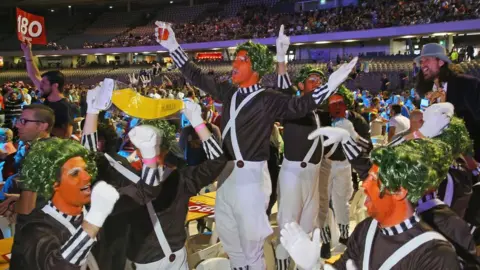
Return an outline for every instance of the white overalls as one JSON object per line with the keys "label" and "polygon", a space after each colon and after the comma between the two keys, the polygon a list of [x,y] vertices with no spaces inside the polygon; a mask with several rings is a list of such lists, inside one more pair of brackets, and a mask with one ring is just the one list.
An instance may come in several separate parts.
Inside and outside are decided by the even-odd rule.
{"label": "white overalls", "polygon": [[[166,257],[158,261],[145,264],[141,264],[134,262],[137,270],[156,270],[160,269],[165,270],[188,270],[187,255],[185,247],[175,252],[172,251],[163,232],[160,221],[151,202],[146,204],[146,205],[153,228],[162,250]],[[107,154],[104,155],[108,160],[111,166],[127,178],[134,183],[137,183],[141,178],[120,164]],[[168,177],[169,173],[162,172],[162,181]]]}
{"label": "white overalls", "polygon": [[226,135],[230,130],[231,140],[235,158],[234,163],[234,169],[217,191],[215,210],[216,228],[224,249],[228,255],[233,269],[244,269],[247,265],[249,270],[265,270],[265,263],[263,257],[263,247],[266,237],[273,232],[270,226],[266,211],[271,191],[271,183],[266,160],[256,162],[243,160],[238,141],[236,130],[236,118],[243,107],[258,94],[264,90],[262,89],[248,95],[236,108],[237,91],[232,97],[230,111],[230,118],[222,134],[223,142]]}
{"label": "white overalls", "polygon": [[[397,263],[416,249],[423,244],[430,241],[435,240],[440,240],[448,242],[442,235],[433,231],[429,231],[431,232],[426,232],[419,235],[410,240],[401,247],[394,252],[382,265],[378,270],[389,270],[393,268]],[[367,233],[364,252],[362,269],[366,270],[370,269],[370,259],[373,242],[378,226],[378,222],[374,219],[371,224]]]}
{"label": "white overalls", "polygon": [[[309,233],[318,225],[316,221],[318,215],[319,203],[318,198],[319,194],[317,185],[319,178],[319,173],[321,161],[315,165],[309,162],[318,146],[319,140],[323,141],[323,135],[314,140],[309,150],[302,161],[290,161],[284,158],[279,175],[279,204],[277,221],[281,229],[286,224],[292,222],[296,222],[301,226],[303,230]],[[278,260],[284,260],[289,258],[288,253],[280,243],[276,249],[275,255]],[[320,128],[320,123],[319,116],[314,112],[316,124],[316,128]],[[322,157],[323,155],[323,147],[322,149]]]}

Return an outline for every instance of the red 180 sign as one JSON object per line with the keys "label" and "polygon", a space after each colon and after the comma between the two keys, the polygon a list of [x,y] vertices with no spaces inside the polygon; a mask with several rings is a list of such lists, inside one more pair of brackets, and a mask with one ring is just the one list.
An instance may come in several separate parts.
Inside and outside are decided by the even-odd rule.
{"label": "red 180 sign", "polygon": [[208,214],[209,215],[214,214],[214,208],[216,207],[189,201],[189,211],[192,212],[204,214]]}
{"label": "red 180 sign", "polygon": [[45,27],[44,18],[41,16],[34,15],[26,12],[18,8],[17,9],[17,36],[20,41],[28,40],[33,44],[41,44],[46,45],[47,43]]}

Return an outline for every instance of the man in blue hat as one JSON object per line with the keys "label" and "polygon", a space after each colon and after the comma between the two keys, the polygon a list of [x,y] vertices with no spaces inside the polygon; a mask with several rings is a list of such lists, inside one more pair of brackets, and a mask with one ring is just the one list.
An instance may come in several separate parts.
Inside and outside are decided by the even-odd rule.
{"label": "man in blue hat", "polygon": [[420,71],[418,75],[418,79],[417,90],[420,95],[425,95],[431,102],[449,102],[453,104],[455,108],[455,114],[464,120],[467,128],[474,143],[475,159],[480,161],[480,79],[470,76],[461,74],[457,74],[449,68],[451,61],[447,55],[444,47],[436,43],[431,43],[423,46],[421,53],[415,60],[420,66]]}

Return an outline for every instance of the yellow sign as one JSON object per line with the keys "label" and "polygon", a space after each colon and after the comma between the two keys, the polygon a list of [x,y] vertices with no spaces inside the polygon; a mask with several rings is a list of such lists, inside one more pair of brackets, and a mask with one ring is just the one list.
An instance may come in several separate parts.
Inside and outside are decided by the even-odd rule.
{"label": "yellow sign", "polygon": [[130,88],[113,91],[112,101],[114,105],[127,114],[135,118],[148,119],[155,119],[167,117],[182,110],[184,105],[182,100],[162,99],[155,99],[143,96],[139,93]]}
{"label": "yellow sign", "polygon": [[[215,204],[216,192],[210,192],[205,194],[191,197],[190,200],[189,207],[189,211],[187,215],[187,219],[186,221],[187,223],[191,221],[200,219],[208,216],[212,214],[214,209]],[[199,206],[203,206],[200,210],[199,208],[198,210]]]}

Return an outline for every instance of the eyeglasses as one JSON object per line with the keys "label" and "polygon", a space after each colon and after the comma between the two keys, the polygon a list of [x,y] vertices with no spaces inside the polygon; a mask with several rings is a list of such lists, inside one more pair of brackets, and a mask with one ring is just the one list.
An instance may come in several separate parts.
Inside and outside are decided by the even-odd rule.
{"label": "eyeglasses", "polygon": [[20,119],[16,119],[16,123],[20,123],[21,125],[25,125],[29,122],[44,123],[46,122],[44,121],[37,120],[33,120],[22,118],[18,118]]}

